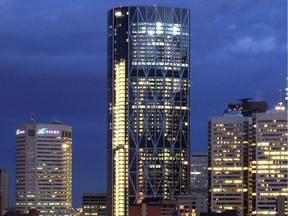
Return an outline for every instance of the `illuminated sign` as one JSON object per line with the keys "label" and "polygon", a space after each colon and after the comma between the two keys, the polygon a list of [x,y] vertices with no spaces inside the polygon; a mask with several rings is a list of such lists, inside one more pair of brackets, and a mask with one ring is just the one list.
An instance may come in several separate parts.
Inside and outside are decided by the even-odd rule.
{"label": "illuminated sign", "polygon": [[16,135],[18,135],[25,134],[25,130],[23,130],[17,129],[16,131]]}
{"label": "illuminated sign", "polygon": [[60,134],[60,131],[58,130],[51,130],[47,128],[41,128],[43,129],[38,129],[37,134],[40,135],[49,134],[54,135],[52,134],[56,135]]}

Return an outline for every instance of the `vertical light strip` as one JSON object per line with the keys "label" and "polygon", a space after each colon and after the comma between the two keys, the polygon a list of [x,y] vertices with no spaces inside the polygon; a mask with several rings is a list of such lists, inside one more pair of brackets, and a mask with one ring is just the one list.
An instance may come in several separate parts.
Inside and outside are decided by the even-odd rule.
{"label": "vertical light strip", "polygon": [[115,96],[114,119],[114,135],[113,140],[114,160],[115,173],[114,192],[114,216],[125,216],[126,203],[125,202],[126,198],[125,189],[126,191],[125,178],[126,174],[125,173],[125,130],[125,101],[126,95],[125,88],[126,90],[125,81],[126,80],[125,73],[125,60],[121,60],[115,67]]}

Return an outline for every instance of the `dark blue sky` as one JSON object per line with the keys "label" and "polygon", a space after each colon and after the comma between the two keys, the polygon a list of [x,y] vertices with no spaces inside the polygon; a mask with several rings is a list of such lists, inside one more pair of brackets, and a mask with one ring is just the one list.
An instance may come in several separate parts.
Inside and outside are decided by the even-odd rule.
{"label": "dark blue sky", "polygon": [[89,0],[44,0],[38,1],[0,0],[0,112],[1,116],[0,127],[1,132],[0,149],[0,168],[6,168],[10,172],[12,204],[14,205],[15,163],[15,124],[28,123],[30,119],[30,113],[35,113],[37,123],[49,123],[54,119],[60,120],[64,123],[73,126],[73,205],[80,207],[82,192],[105,192],[106,188],[106,60],[106,39],[107,11],[113,7],[134,5],[154,5],[190,8],[192,16],[191,55],[192,68],[191,83],[191,151],[207,151],[207,121],[208,117],[221,115],[227,104],[241,98],[251,97],[257,100],[267,100],[271,108],[279,99],[278,89],[285,87],[287,64],[287,0],[154,0],[124,1],[112,0],[107,1]]}

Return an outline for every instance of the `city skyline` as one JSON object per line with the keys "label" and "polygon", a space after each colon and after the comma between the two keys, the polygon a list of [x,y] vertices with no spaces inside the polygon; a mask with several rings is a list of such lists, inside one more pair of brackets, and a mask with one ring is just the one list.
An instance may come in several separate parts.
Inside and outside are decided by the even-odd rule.
{"label": "city skyline", "polygon": [[[0,167],[9,170],[11,181],[10,185],[14,188],[15,170],[15,130],[17,124],[30,123],[30,113],[35,113],[36,123],[50,123],[54,119],[62,120],[64,124],[73,125],[73,143],[73,179],[74,189],[73,193],[74,205],[80,207],[82,192],[106,192],[106,95],[107,87],[106,66],[107,14],[109,9],[122,5],[135,5],[135,1],[116,1],[105,3],[72,1],[67,4],[54,1],[37,2],[32,5],[27,2],[19,4],[11,1],[1,1],[1,11],[0,74],[0,104],[2,117],[1,130],[3,134],[0,146],[1,150],[8,153],[0,157]],[[253,97],[257,100],[267,100],[271,109],[279,100],[279,88],[284,88],[285,84],[287,58],[287,5],[286,1],[224,1],[207,2],[165,1],[138,1],[137,5],[153,5],[190,8],[192,21],[191,41],[192,45],[191,58],[192,65],[191,80],[191,151],[207,151],[207,118],[222,114],[227,103],[234,102],[239,98]],[[91,175],[87,176],[88,171]]]}

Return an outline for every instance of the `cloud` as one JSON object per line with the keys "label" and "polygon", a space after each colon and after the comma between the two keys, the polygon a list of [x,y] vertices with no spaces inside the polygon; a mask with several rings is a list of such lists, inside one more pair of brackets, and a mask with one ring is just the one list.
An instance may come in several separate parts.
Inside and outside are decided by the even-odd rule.
{"label": "cloud", "polygon": [[267,52],[275,50],[279,48],[276,43],[275,40],[275,38],[270,36],[262,39],[259,39],[257,40],[249,36],[242,38],[236,42],[236,43],[232,48],[232,50],[243,52],[252,52],[256,53],[261,52]]}

